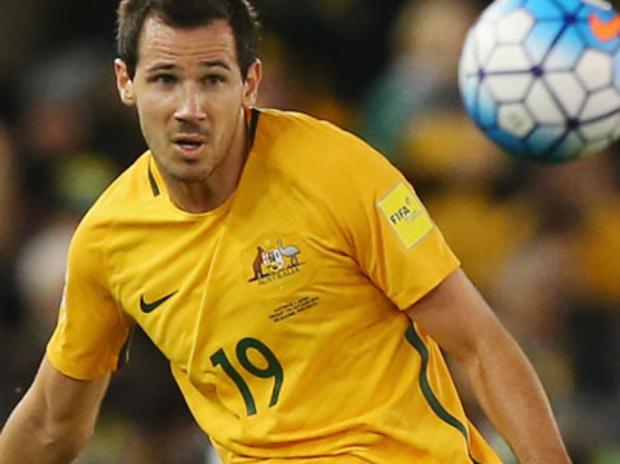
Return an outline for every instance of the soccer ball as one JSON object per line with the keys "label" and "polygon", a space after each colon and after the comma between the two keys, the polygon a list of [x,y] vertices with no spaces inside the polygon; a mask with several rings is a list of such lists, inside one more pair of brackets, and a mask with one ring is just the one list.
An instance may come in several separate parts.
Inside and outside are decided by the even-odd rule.
{"label": "soccer ball", "polygon": [[496,0],[481,15],[467,35],[459,64],[459,87],[467,113],[489,138],[516,157],[545,162],[560,162],[575,159],[601,150],[620,136],[620,17],[607,2],[599,0]]}

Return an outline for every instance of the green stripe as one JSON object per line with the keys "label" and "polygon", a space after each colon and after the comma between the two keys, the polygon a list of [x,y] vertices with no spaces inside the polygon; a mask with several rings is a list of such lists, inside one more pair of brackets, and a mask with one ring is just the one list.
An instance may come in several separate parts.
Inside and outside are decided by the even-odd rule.
{"label": "green stripe", "polygon": [[251,117],[249,125],[248,136],[248,146],[250,150],[254,143],[260,115],[260,111],[256,108],[252,108],[251,113]]}
{"label": "green stripe", "polygon": [[160,195],[160,191],[155,179],[152,173],[151,168],[149,163],[148,170],[148,179],[154,196],[156,197]]}
{"label": "green stripe", "polygon": [[[428,373],[429,353],[428,349],[412,324],[405,331],[405,336],[407,340],[418,352],[421,357],[421,365],[419,377],[419,385],[426,400],[434,413],[442,420],[459,431],[465,437],[467,445],[469,443],[469,436],[468,431],[465,425],[447,411],[440,402],[434,393],[430,385],[428,378]],[[474,464],[479,464],[471,455],[468,450],[469,457]]]}

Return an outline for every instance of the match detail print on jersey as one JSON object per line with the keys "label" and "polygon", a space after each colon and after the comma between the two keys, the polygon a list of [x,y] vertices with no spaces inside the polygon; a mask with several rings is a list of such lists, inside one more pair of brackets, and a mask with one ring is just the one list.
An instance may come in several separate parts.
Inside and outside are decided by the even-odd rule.
{"label": "match detail print on jersey", "polygon": [[434,224],[420,201],[410,188],[408,188],[404,183],[400,183],[377,203],[379,207],[386,217],[388,221],[406,247],[411,248],[427,235],[433,229]]}

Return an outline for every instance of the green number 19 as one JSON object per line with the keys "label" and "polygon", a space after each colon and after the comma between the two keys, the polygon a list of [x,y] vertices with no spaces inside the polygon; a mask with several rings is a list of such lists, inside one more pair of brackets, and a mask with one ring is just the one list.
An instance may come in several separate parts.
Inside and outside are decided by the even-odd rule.
{"label": "green number 19", "polygon": [[[241,365],[250,373],[255,376],[262,378],[274,377],[274,385],[269,406],[271,407],[277,404],[284,377],[283,370],[281,365],[271,350],[264,344],[258,340],[253,338],[244,338],[236,345],[236,355]],[[256,414],[256,404],[249,388],[247,384],[230,362],[224,350],[220,349],[211,356],[210,359],[214,367],[221,366],[226,374],[228,375],[238,388],[245,402],[247,413],[250,416]],[[257,350],[267,361],[267,366],[264,368],[251,363],[248,357],[248,351],[251,349]]]}

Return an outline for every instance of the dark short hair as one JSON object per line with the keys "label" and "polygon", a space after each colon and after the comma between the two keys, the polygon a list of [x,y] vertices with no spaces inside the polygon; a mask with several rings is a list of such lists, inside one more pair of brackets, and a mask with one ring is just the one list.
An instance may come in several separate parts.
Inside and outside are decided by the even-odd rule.
{"label": "dark short hair", "polygon": [[215,20],[224,20],[228,22],[232,29],[235,40],[237,58],[243,79],[245,79],[249,68],[257,58],[260,27],[255,9],[248,0],[121,0],[117,13],[117,48],[118,56],[126,63],[130,77],[134,77],[139,57],[139,41],[145,21],[152,16],[161,20],[166,24],[173,27],[190,29],[208,24]]}

